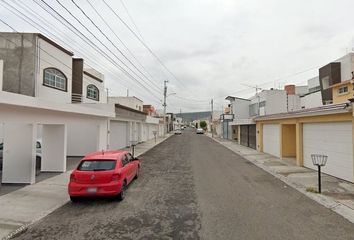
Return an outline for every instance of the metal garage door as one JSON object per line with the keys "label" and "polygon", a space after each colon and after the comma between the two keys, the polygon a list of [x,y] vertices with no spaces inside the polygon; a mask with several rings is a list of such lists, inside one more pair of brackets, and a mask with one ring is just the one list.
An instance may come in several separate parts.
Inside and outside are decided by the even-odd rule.
{"label": "metal garage door", "polygon": [[263,152],[270,154],[274,156],[280,157],[280,128],[279,124],[265,124],[263,127]]}
{"label": "metal garage door", "polygon": [[115,121],[111,121],[110,126],[110,149],[120,149],[125,148],[129,145],[127,142],[127,133],[128,127],[127,122]]}
{"label": "metal garage door", "polygon": [[353,182],[353,156],[352,133],[352,122],[333,122],[331,123],[309,123],[303,125],[303,146],[304,166],[310,168],[314,169],[311,158],[311,154],[323,154],[328,156],[328,158],[326,166],[322,168],[324,172],[330,175]]}
{"label": "metal garage door", "polygon": [[240,132],[241,137],[240,141],[241,145],[243,145],[251,148],[256,149],[256,125],[254,124],[250,125],[242,125],[240,126],[241,130],[241,134]]}
{"label": "metal garage door", "polygon": [[249,126],[249,147],[255,149],[256,149],[256,125],[254,124],[250,125]]}

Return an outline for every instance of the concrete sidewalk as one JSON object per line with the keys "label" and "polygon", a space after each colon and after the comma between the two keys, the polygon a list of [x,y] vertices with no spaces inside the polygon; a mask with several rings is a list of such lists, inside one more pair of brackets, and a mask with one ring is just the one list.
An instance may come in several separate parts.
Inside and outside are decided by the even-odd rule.
{"label": "concrete sidewalk", "polygon": [[[67,187],[68,181],[71,171],[67,171],[54,177],[47,179],[35,184],[27,186],[7,194],[0,196],[0,239],[8,239],[27,228],[31,224],[49,214],[69,201],[69,197],[67,193]],[[135,156],[139,156],[165,140],[173,134],[169,134],[164,138],[158,138],[155,144],[155,140],[150,140],[140,144],[135,147]]]}
{"label": "concrete sidewalk", "polygon": [[314,193],[307,191],[308,188],[312,188],[317,190],[317,171],[312,170],[304,167],[299,167],[295,165],[295,161],[291,159],[280,159],[271,155],[259,152],[253,149],[240,145],[234,141],[218,138],[212,138],[217,142],[223,145],[232,151],[243,157],[251,162],[284,182],[310,198],[341,215],[354,224],[354,184],[348,182],[322,173],[322,194]]}

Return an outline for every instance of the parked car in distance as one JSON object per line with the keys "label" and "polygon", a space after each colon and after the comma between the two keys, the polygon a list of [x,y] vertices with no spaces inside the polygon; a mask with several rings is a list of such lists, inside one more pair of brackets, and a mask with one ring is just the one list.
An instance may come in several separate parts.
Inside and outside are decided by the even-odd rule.
{"label": "parked car in distance", "polygon": [[201,128],[197,128],[196,133],[197,134],[204,134],[204,130]]}
{"label": "parked car in distance", "polygon": [[183,126],[181,126],[181,130],[184,130],[186,128]]}
{"label": "parked car in distance", "polygon": [[89,154],[84,157],[79,163],[76,169],[72,172],[68,186],[68,191],[71,201],[75,202],[82,197],[93,197],[116,196],[119,200],[123,200],[128,186],[133,180],[138,178],[141,164],[139,158],[134,158],[128,151],[120,150],[116,150],[112,151],[102,151]]}
{"label": "parked car in distance", "polygon": [[174,132],[175,135],[179,135],[183,133],[182,132],[180,129],[176,129]]}
{"label": "parked car in distance", "polygon": [[[41,140],[37,140],[36,143],[36,170],[40,170],[41,168],[42,151],[41,147],[42,145]],[[3,142],[1,142],[0,145],[0,170],[2,170],[3,158]]]}

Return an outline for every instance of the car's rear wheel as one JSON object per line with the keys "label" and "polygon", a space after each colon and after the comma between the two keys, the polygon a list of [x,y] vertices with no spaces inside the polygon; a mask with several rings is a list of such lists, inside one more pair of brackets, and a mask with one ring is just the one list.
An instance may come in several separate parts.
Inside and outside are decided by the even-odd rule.
{"label": "car's rear wheel", "polygon": [[118,200],[122,201],[125,197],[126,193],[127,185],[126,181],[124,181],[122,188],[119,194],[118,195]]}
{"label": "car's rear wheel", "polygon": [[80,201],[80,198],[78,197],[70,196],[70,200],[75,203]]}

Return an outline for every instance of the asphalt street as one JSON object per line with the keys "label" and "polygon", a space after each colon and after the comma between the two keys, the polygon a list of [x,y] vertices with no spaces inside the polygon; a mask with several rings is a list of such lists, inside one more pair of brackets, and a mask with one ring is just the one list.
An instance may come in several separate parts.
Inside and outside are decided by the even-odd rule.
{"label": "asphalt street", "polygon": [[121,202],[111,199],[88,200],[77,203],[68,203],[33,225],[15,239],[206,239],[214,240],[225,239],[350,239],[354,239],[354,225],[342,217],[318,204],[252,164],[204,135],[197,135],[189,129],[179,136],[173,136],[149,151],[142,156],[142,169],[140,177],[130,185],[125,199]]}

